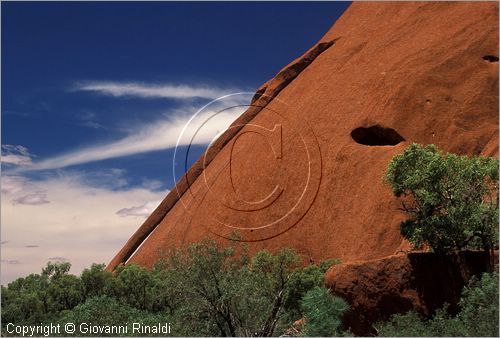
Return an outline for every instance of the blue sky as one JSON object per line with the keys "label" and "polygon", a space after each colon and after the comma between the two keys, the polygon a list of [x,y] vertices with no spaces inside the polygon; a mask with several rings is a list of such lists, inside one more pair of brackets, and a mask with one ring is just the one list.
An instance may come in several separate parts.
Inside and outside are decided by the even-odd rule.
{"label": "blue sky", "polygon": [[[80,2],[66,3],[2,2],[2,128],[2,283],[30,272],[37,272],[49,260],[70,260],[76,272],[93,262],[107,262],[171,188],[175,181],[172,168],[173,151],[183,127],[197,111],[212,100],[225,95],[241,92],[251,93],[293,59],[299,56],[320,39],[347,7],[349,3],[317,2],[270,3],[256,2],[227,3],[163,2]],[[190,163],[200,155],[207,144],[245,109],[235,108],[220,116],[200,137],[189,156]],[[209,106],[199,114],[200,118],[222,106],[247,104],[252,94],[230,96]],[[177,178],[182,172],[182,166],[177,166]],[[187,142],[181,141],[182,150]]]}

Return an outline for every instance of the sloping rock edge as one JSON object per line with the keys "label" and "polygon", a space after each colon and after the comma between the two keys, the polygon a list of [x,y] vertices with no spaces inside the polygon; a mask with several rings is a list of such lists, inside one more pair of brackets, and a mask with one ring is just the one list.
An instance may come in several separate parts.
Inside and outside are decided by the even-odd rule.
{"label": "sloping rock edge", "polygon": [[275,77],[268,81],[259,88],[252,99],[248,109],[237,119],[232,123],[231,127],[227,129],[191,167],[182,177],[176,185],[161,203],[130,238],[127,242],[111,261],[107,267],[108,272],[114,270],[116,266],[126,263],[143,242],[154,230],[204,170],[224,147],[227,144],[233,139],[243,127],[247,124],[263,109],[290,83],[320,55],[334,44],[338,39],[318,43],[310,49],[302,56],[297,59],[280,71]]}

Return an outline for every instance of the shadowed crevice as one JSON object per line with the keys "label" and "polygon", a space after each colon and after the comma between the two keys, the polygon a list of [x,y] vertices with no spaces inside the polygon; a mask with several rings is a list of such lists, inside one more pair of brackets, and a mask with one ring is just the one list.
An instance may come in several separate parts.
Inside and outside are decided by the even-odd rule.
{"label": "shadowed crevice", "polygon": [[351,136],[354,141],[359,144],[370,146],[394,146],[406,140],[392,128],[386,128],[379,125],[375,125],[368,127],[360,127],[355,129],[351,132]]}
{"label": "shadowed crevice", "polygon": [[483,56],[483,59],[491,63],[497,62],[499,61],[499,57],[494,55],[485,55],[487,56]]}

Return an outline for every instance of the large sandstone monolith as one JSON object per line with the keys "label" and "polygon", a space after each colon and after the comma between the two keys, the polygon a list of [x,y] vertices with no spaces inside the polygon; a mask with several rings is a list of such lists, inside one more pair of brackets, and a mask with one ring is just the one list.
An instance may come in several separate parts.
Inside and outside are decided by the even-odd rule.
{"label": "large sandstone monolith", "polygon": [[109,264],[110,269],[123,262],[134,262],[150,267],[167,248],[213,238],[224,244],[236,233],[239,239],[250,242],[251,251],[291,247],[313,262],[338,257],[344,262],[374,259],[396,254],[409,246],[399,235],[399,224],[404,216],[397,210],[398,203],[382,180],[388,162],[411,142],[432,143],[444,150],[460,154],[498,156],[498,3],[455,2],[377,3],[354,3],[318,43],[261,87],[252,101],[252,105],[188,172]]}

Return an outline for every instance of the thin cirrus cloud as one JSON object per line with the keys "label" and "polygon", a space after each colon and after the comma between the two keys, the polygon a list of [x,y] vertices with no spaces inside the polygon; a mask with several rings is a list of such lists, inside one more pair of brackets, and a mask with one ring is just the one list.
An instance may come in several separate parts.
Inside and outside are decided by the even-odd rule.
{"label": "thin cirrus cloud", "polygon": [[[228,90],[215,87],[197,87],[186,85],[174,85],[168,84],[160,85],[112,82],[88,82],[79,84],[73,89],[80,91],[90,91],[115,97],[130,96],[148,99],[155,98],[190,98],[194,97],[217,98],[201,109],[191,105],[185,105],[182,111],[178,109],[168,112],[163,120],[137,126],[122,138],[106,143],[92,145],[38,161],[33,161],[26,149],[3,149],[7,157],[2,157],[2,163],[7,161],[23,170],[43,170],[54,169],[154,151],[189,145],[207,145],[218,135],[229,127],[233,121],[245,111],[252,94],[247,92],[238,92],[232,95]],[[86,121],[93,121],[94,115],[88,114],[81,118]]]}
{"label": "thin cirrus cloud", "polygon": [[154,151],[173,148],[177,146],[196,145],[207,145],[218,135],[229,127],[234,120],[243,113],[247,106],[242,102],[232,102],[227,109],[221,111],[217,109],[206,110],[194,116],[187,114],[176,114],[154,123],[139,126],[127,136],[113,142],[94,145],[35,162],[25,168],[27,170],[43,170],[60,168],[97,161],[121,157]]}
{"label": "thin cirrus cloud", "polygon": [[85,111],[80,114],[77,118],[79,121],[78,125],[85,127],[93,129],[106,129],[106,127],[105,127],[97,121],[97,115],[94,113],[89,111]]}
{"label": "thin cirrus cloud", "polygon": [[21,192],[23,192],[26,187],[30,185],[30,183],[28,179],[22,176],[9,176],[7,177],[2,177],[1,186],[1,193],[4,194],[15,194]]}
{"label": "thin cirrus cloud", "polygon": [[2,149],[1,160],[2,163],[7,164],[18,166],[30,166],[32,163],[32,154],[30,154],[27,148],[23,146],[19,145],[2,145]]}
{"label": "thin cirrus cloud", "polygon": [[217,87],[199,86],[172,84],[150,84],[135,82],[92,81],[88,82],[80,82],[75,85],[73,91],[87,91],[115,97],[128,97],[151,98],[149,99],[158,98],[182,99],[195,98],[201,98],[214,99],[236,91]]}
{"label": "thin cirrus cloud", "polygon": [[39,205],[49,203],[51,202],[47,199],[47,193],[44,191],[35,191],[37,192],[30,193],[26,195],[13,199],[12,202],[14,204],[35,205]]}
{"label": "thin cirrus cloud", "polygon": [[154,211],[161,201],[157,200],[158,201],[150,201],[138,206],[134,206],[126,208],[121,209],[116,212],[116,214],[121,216],[124,217],[129,216],[142,217],[146,217],[148,216]]}

